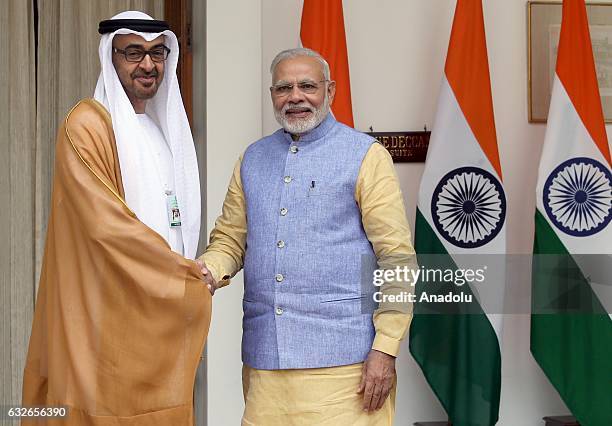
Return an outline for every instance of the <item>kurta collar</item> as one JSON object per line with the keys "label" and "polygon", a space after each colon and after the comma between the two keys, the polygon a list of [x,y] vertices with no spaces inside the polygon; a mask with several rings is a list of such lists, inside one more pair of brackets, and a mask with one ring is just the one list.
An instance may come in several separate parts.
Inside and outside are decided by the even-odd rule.
{"label": "kurta collar", "polygon": [[328,113],[325,119],[315,128],[309,132],[302,134],[297,141],[293,141],[290,133],[281,130],[285,139],[290,143],[297,143],[301,145],[304,143],[314,141],[321,139],[327,135],[332,128],[336,123],[335,119],[331,113]]}

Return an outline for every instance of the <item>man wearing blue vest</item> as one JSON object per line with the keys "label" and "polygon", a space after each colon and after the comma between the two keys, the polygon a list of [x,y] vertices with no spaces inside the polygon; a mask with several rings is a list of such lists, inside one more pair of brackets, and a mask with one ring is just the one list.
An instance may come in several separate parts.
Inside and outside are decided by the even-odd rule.
{"label": "man wearing blue vest", "polygon": [[[411,319],[411,304],[379,304],[376,310],[365,309],[372,297],[372,277],[376,268],[416,267],[401,191],[390,155],[375,139],[337,122],[329,111],[335,92],[335,82],[331,80],[329,66],[319,53],[300,48],[280,52],[271,64],[272,81],[271,94],[275,115],[282,129],[250,145],[236,164],[221,214],[210,237],[210,244],[200,261],[212,287],[221,287],[244,266],[245,279],[242,351],[245,406],[242,425],[389,425],[393,423],[395,395],[395,360]],[[382,295],[410,292],[410,282],[392,280],[382,285]]]}

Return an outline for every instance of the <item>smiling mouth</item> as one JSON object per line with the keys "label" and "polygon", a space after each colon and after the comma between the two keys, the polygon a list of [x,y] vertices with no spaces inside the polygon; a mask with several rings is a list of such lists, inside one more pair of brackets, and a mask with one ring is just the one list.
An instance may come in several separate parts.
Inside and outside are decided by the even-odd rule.
{"label": "smiling mouth", "polygon": [[148,86],[149,86],[155,83],[156,79],[155,76],[139,76],[135,77],[135,81],[136,80],[143,85]]}
{"label": "smiling mouth", "polygon": [[306,117],[310,114],[312,114],[312,113],[311,109],[307,108],[302,108],[299,107],[295,108],[290,108],[285,111],[285,115],[288,117],[295,118],[302,118]]}

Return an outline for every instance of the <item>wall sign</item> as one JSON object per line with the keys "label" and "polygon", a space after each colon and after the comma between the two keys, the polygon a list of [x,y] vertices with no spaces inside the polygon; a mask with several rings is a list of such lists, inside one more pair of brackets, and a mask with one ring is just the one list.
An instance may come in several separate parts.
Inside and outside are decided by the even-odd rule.
{"label": "wall sign", "polygon": [[394,162],[425,162],[431,131],[413,131],[411,132],[367,132],[367,134],[377,139],[390,153]]}

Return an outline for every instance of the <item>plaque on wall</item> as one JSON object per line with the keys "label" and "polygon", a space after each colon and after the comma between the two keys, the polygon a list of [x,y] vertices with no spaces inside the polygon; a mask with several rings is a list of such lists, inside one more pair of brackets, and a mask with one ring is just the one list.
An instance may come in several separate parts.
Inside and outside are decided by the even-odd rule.
{"label": "plaque on wall", "polygon": [[431,131],[413,131],[411,132],[368,132],[366,133],[379,141],[390,153],[394,162],[425,162]]}

